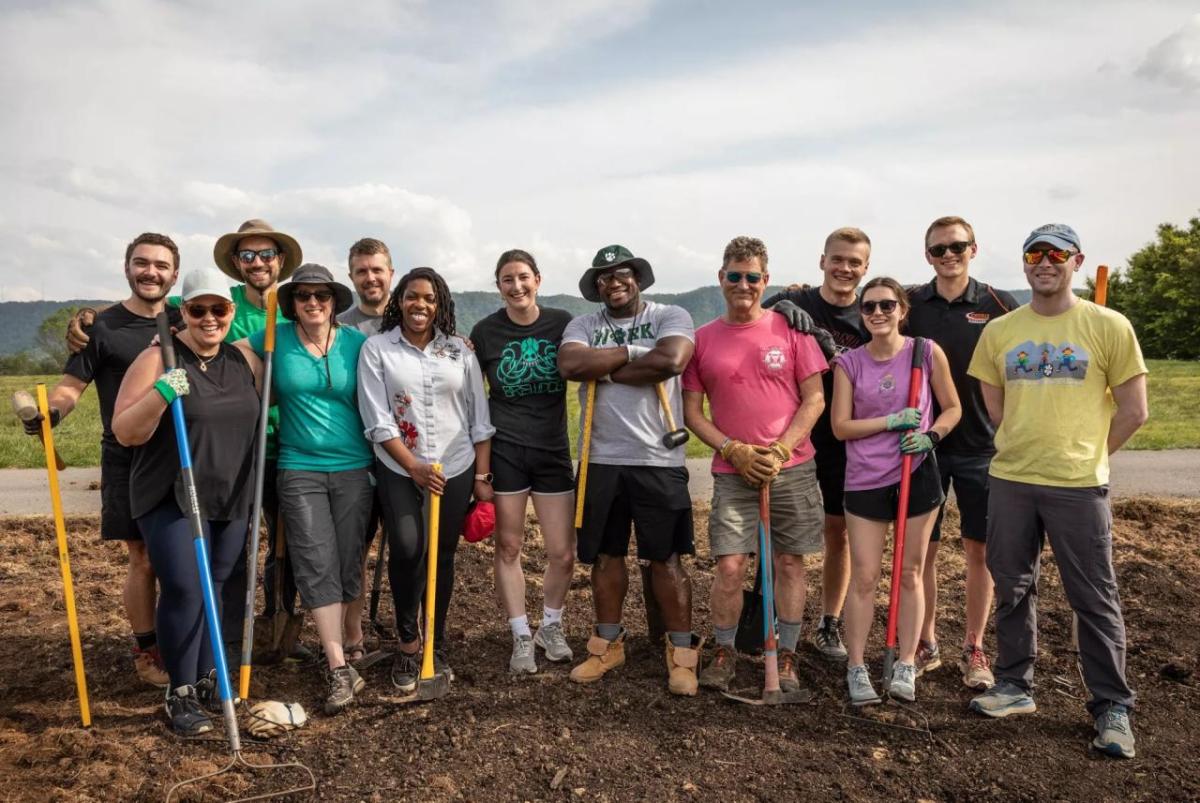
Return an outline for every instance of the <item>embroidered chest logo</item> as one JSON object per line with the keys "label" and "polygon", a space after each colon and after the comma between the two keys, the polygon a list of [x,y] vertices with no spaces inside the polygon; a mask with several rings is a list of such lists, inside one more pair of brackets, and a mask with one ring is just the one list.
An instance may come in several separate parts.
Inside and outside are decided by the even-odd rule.
{"label": "embroidered chest logo", "polygon": [[886,374],[880,378],[878,385],[878,389],[880,393],[892,393],[895,389],[895,379],[893,375],[889,374]]}
{"label": "embroidered chest logo", "polygon": [[987,323],[990,319],[990,314],[983,312],[968,312],[965,316],[968,323],[982,325]]}
{"label": "embroidered chest logo", "polygon": [[778,346],[771,346],[765,348],[762,354],[763,365],[769,373],[775,373],[782,372],[786,366],[786,356],[782,348]]}

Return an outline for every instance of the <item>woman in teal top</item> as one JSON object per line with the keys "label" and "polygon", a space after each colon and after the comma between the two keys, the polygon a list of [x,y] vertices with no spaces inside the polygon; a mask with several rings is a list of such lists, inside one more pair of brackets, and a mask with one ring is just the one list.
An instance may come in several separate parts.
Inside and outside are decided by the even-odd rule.
{"label": "woman in teal top", "polygon": [[[333,715],[348,706],[365,684],[343,654],[343,621],[346,606],[362,594],[362,564],[367,519],[372,506],[371,447],[363,437],[357,401],[357,361],[365,336],[352,327],[339,326],[335,317],[353,303],[349,289],[335,281],[327,267],[305,263],[278,292],[280,313],[289,321],[276,329],[272,396],[280,411],[277,489],[292,568],[303,605],[312,613],[327,661],[329,689],[324,711]],[[265,331],[250,336],[249,343],[256,353],[263,353]]]}

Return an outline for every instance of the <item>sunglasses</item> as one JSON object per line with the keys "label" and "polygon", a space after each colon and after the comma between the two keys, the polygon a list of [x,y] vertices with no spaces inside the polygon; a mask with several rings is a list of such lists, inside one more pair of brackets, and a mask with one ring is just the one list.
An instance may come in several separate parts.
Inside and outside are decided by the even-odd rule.
{"label": "sunglasses", "polygon": [[1030,250],[1023,253],[1025,265],[1034,266],[1039,265],[1044,257],[1048,257],[1051,263],[1055,265],[1062,265],[1069,261],[1076,253],[1068,249],[1049,249],[1044,249]]}
{"label": "sunglasses", "polygon": [[974,243],[970,241],[958,241],[948,244],[940,244],[932,246],[927,249],[931,257],[938,258],[943,257],[948,251],[954,255],[961,255]]}
{"label": "sunglasses", "polygon": [[603,287],[616,282],[626,282],[632,279],[635,275],[634,269],[630,268],[618,268],[609,273],[597,276],[596,281],[597,287]]}
{"label": "sunglasses", "polygon": [[298,290],[293,295],[294,299],[307,303],[310,299],[315,298],[322,303],[330,301],[334,295],[332,291],[326,290],[311,291],[305,290]]}
{"label": "sunglasses", "polygon": [[738,284],[744,278],[749,285],[757,285],[762,281],[763,273],[752,272],[726,271],[725,276],[726,280],[732,284]]}
{"label": "sunglasses", "polygon": [[249,249],[237,251],[237,257],[242,264],[249,265],[254,263],[256,256],[265,264],[274,260],[280,253],[278,249],[274,248],[270,248],[257,251]]}
{"label": "sunglasses", "polygon": [[188,316],[194,319],[199,320],[205,317],[210,311],[217,320],[222,320],[228,317],[232,311],[232,306],[227,303],[216,303],[211,305],[197,304],[185,304],[184,309]]}
{"label": "sunglasses", "polygon": [[895,311],[899,303],[897,300],[882,300],[878,301],[863,301],[860,306],[863,313],[870,315],[875,313],[876,309],[885,314],[890,314]]}

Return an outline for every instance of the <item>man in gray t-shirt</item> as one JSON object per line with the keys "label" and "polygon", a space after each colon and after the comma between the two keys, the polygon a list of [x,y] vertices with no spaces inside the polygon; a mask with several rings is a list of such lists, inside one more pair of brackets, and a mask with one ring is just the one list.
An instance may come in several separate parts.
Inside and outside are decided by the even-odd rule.
{"label": "man in gray t-shirt", "polygon": [[675,422],[682,422],[680,377],[694,350],[694,329],[689,314],[681,308],[641,300],[640,293],[654,281],[651,265],[620,245],[601,248],[579,283],[584,298],[605,305],[597,312],[574,319],[565,330],[558,354],[558,370],[564,378],[581,382],[582,413],[586,421],[588,384],[595,383],[588,471],[583,510],[583,526],[578,529],[578,558],[593,566],[591,579],[596,617],[595,635],[588,641],[588,658],[571,671],[573,682],[590,683],[624,663],[625,630],[620,623],[627,581],[626,560],[631,524],[636,534],[638,558],[650,568],[642,574],[651,587],[646,600],[653,598],[665,629],[669,689],[673,694],[696,695],[700,641],[691,633],[691,581],[678,556],[694,553],[690,495],[683,447],[668,450],[661,441],[668,428],[655,385],[664,384]]}

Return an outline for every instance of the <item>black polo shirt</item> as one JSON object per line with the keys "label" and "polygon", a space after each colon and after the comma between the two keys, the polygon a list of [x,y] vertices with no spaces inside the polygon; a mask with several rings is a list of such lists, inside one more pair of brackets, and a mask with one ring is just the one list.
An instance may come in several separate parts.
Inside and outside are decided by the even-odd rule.
{"label": "black polo shirt", "polygon": [[977,343],[987,322],[1016,308],[1018,304],[1010,293],[995,289],[970,277],[966,290],[959,298],[949,301],[938,295],[935,279],[924,285],[909,288],[910,308],[906,334],[933,339],[946,353],[952,375],[963,409],[961,421],[938,446],[940,452],[963,454],[994,455],[994,430],[988,417],[978,380],[968,375],[967,370]]}

